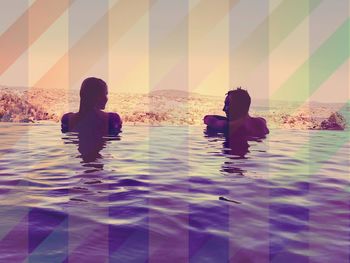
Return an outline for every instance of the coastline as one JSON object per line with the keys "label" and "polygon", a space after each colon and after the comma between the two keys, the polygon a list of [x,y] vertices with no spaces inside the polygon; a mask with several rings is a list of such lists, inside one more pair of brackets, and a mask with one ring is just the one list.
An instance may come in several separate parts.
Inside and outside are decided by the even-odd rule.
{"label": "coastline", "polygon": [[[124,124],[133,125],[172,126],[203,125],[203,117],[208,114],[222,115],[222,98],[191,93],[171,91],[164,90],[146,94],[110,93],[106,111],[118,112],[123,120]],[[50,121],[59,122],[62,115],[66,112],[73,112],[78,110],[79,102],[78,92],[53,89],[46,89],[32,88],[28,90],[22,90],[14,88],[0,87],[0,122],[20,122],[31,123],[43,121]],[[290,103],[265,102],[265,105],[254,105],[251,110],[251,115],[264,117],[267,121],[270,128],[313,130],[345,130],[349,121],[345,118],[349,115],[340,113],[339,105],[333,104],[312,103],[298,107]]]}

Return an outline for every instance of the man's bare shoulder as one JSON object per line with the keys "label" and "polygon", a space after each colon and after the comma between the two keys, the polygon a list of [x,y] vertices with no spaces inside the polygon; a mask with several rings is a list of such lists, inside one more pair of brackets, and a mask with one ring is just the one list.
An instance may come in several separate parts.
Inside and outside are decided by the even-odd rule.
{"label": "man's bare shoulder", "polygon": [[251,125],[250,125],[253,130],[255,134],[264,135],[269,133],[269,129],[267,127],[267,123],[266,119],[265,119],[261,117],[250,117],[250,121]]}
{"label": "man's bare shoulder", "polygon": [[260,125],[265,125],[266,127],[267,122],[265,118],[261,117],[253,117],[252,120],[253,118],[255,122]]}

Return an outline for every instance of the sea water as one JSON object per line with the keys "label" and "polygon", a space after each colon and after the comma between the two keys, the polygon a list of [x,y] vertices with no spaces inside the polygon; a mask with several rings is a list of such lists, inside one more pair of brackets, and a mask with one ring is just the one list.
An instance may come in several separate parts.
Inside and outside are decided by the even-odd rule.
{"label": "sea water", "polygon": [[350,257],[350,232],[349,135],[348,131],[324,131],[274,130],[265,138],[242,141],[227,141],[223,135],[207,135],[203,127],[163,127],[125,126],[122,133],[115,137],[98,138],[82,137],[76,134],[61,134],[59,125],[50,123],[30,124],[18,124],[2,123],[0,127],[0,262],[348,262]]}

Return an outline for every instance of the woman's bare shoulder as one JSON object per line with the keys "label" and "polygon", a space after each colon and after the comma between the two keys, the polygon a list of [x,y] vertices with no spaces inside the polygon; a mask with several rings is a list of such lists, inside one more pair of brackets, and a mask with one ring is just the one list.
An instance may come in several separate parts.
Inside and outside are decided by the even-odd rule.
{"label": "woman's bare shoulder", "polygon": [[122,127],[122,120],[118,113],[113,112],[109,112],[108,114],[109,118],[109,129],[111,133],[120,132]]}
{"label": "woman's bare shoulder", "polygon": [[74,114],[73,112],[68,112],[70,113],[66,113],[62,116],[61,121],[61,130],[62,132],[66,132],[70,131],[69,124],[70,120]]}
{"label": "woman's bare shoulder", "polygon": [[63,114],[62,119],[61,117],[61,122],[65,122],[72,121],[76,120],[78,117],[78,113],[70,112]]}
{"label": "woman's bare shoulder", "polygon": [[115,112],[109,112],[108,114],[110,119],[116,122],[122,122],[121,118],[119,114]]}
{"label": "woman's bare shoulder", "polygon": [[62,131],[70,131],[75,125],[78,119],[78,115],[77,113],[70,112],[63,114],[63,115],[61,119],[61,125]]}
{"label": "woman's bare shoulder", "polygon": [[71,112],[70,112],[63,114],[63,115],[61,119],[61,122],[66,122],[73,116],[74,116],[75,113]]}

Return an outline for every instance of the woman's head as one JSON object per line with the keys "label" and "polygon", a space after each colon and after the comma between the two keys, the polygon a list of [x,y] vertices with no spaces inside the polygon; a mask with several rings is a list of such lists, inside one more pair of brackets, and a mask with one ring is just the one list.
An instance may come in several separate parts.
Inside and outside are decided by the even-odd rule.
{"label": "woman's head", "polygon": [[104,109],[108,99],[107,97],[108,91],[107,84],[101,79],[93,77],[89,77],[83,81],[80,91],[80,112],[86,111],[94,109],[102,110]]}

